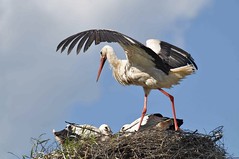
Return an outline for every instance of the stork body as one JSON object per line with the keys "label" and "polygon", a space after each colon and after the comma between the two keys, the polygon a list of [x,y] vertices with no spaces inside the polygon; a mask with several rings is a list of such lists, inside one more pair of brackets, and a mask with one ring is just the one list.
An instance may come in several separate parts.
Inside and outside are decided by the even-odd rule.
{"label": "stork body", "polygon": [[147,111],[147,102],[149,93],[153,89],[157,89],[170,98],[172,106],[174,120],[175,130],[178,130],[178,127],[176,119],[176,113],[174,105],[174,100],[173,96],[169,94],[161,88],[169,88],[174,85],[179,84],[179,81],[188,75],[192,74],[197,68],[196,64],[190,54],[183,50],[175,46],[165,42],[154,39],[147,40],[146,46],[142,44],[134,39],[130,37],[115,31],[107,30],[88,30],[71,36],[62,41],[57,48],[58,51],[61,47],[61,52],[63,52],[67,46],[68,48],[68,55],[77,43],[77,52],[78,54],[84,45],[84,52],[90,47],[94,41],[96,45],[102,42],[116,42],[125,50],[126,59],[122,60],[118,59],[112,47],[108,45],[104,46],[101,51],[101,61],[98,73],[97,82],[103,67],[107,58],[109,63],[112,68],[113,75],[118,82],[123,85],[135,85],[142,86],[144,90],[144,104],[140,122],[139,128]]}
{"label": "stork body", "polygon": [[[120,130],[121,133],[128,132],[132,132],[141,131],[155,127],[163,131],[166,130],[175,130],[174,119],[172,118],[164,117],[159,113],[154,113],[156,114],[145,115],[141,124],[140,129],[138,129],[139,125],[139,124],[141,117],[132,122],[133,123],[123,125]],[[179,127],[183,124],[183,120],[181,119],[177,119],[177,123]]]}
{"label": "stork body", "polygon": [[[187,75],[193,73],[194,69],[194,67],[190,65],[187,65],[179,68],[171,69],[169,73],[165,74],[163,71],[151,66],[144,66],[144,61],[140,59],[139,58],[138,63],[142,62],[142,64],[140,65],[136,65],[132,64],[127,60],[119,60],[116,55],[112,47],[107,45],[102,48],[101,53],[102,58],[106,58],[109,62],[112,68],[113,74],[115,78],[120,84],[125,85],[136,85],[141,86],[144,88],[145,94],[149,94],[150,90],[155,89],[164,88],[168,88],[172,87],[172,85],[178,84],[179,81]],[[137,59],[134,59],[135,62]]]}
{"label": "stork body", "polygon": [[63,143],[64,143],[67,138],[71,139],[86,138],[93,136],[98,137],[103,141],[108,139],[113,133],[108,125],[104,124],[103,124],[98,128],[94,126],[86,124],[82,125],[74,124],[76,123],[72,123],[66,122],[68,123],[64,129],[60,131],[55,131],[53,128],[53,133],[55,137],[56,141],[57,141],[62,144]]}

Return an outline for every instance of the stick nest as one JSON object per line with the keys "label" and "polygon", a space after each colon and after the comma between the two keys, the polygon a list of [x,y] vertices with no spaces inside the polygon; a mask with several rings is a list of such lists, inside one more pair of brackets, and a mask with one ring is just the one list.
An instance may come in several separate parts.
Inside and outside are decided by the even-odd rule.
{"label": "stick nest", "polygon": [[107,158],[112,159],[118,158],[122,159],[135,158],[146,158],[150,159],[155,158],[159,159],[176,158],[182,159],[189,158],[200,158],[205,159],[210,158],[226,158],[226,153],[220,140],[222,134],[213,132],[209,135],[206,135],[195,132],[183,131],[178,132],[172,131],[161,131],[156,128],[145,130],[140,132],[136,132],[130,135],[123,135],[117,134],[113,136],[107,141],[101,141],[100,139],[96,138],[79,139],[71,141],[67,141],[59,150],[56,150],[45,156],[44,158],[60,159],[65,158],[70,158],[75,159],[82,158],[93,159],[91,158],[100,159],[105,159]]}

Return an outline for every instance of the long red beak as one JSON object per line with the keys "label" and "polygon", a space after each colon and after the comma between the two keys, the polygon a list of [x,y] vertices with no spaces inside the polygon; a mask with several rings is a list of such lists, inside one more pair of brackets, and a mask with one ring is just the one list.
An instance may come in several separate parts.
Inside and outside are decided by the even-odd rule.
{"label": "long red beak", "polygon": [[98,74],[97,77],[96,82],[98,82],[100,75],[106,60],[106,57],[101,57],[100,61],[100,65],[98,70]]}

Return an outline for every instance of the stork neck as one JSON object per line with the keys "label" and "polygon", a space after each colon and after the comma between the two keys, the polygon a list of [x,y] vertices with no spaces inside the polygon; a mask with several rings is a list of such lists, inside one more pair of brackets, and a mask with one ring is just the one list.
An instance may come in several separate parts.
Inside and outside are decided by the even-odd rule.
{"label": "stork neck", "polygon": [[118,58],[114,52],[108,52],[107,54],[107,58],[111,67],[114,68],[116,68],[117,67],[119,63],[119,59]]}

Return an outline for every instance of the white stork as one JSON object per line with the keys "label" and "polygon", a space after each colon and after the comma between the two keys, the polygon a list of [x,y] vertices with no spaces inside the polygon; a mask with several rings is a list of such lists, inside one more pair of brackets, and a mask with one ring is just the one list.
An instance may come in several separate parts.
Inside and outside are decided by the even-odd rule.
{"label": "white stork", "polygon": [[178,127],[176,119],[176,114],[174,104],[174,97],[161,88],[169,88],[179,83],[180,80],[193,73],[197,68],[197,66],[190,54],[183,50],[177,47],[166,42],[154,39],[150,39],[146,41],[146,46],[134,39],[128,36],[118,32],[110,30],[98,30],[94,29],[81,32],[71,36],[62,41],[57,47],[57,51],[60,49],[62,53],[68,46],[68,55],[77,44],[77,55],[84,47],[83,51],[86,52],[93,42],[97,45],[102,42],[109,42],[107,43],[115,42],[119,44],[125,51],[126,59],[122,60],[118,59],[112,47],[108,45],[104,46],[101,51],[101,61],[97,77],[97,82],[105,62],[107,58],[112,68],[113,75],[118,82],[123,85],[135,85],[142,86],[144,90],[144,104],[142,113],[140,123],[142,123],[143,118],[147,111],[147,101],[149,93],[153,89],[157,89],[167,96],[171,100],[174,122],[175,126],[175,130],[178,130]]}
{"label": "white stork", "polygon": [[80,125],[74,123],[66,122],[67,123],[68,123],[64,129],[60,131],[55,131],[53,128],[53,133],[54,135],[56,140],[60,143],[64,143],[65,139],[70,138],[68,139],[74,138],[72,139],[83,138],[87,138],[92,136],[99,137],[103,141],[108,139],[113,133],[111,129],[107,124],[103,124],[98,128],[94,126],[86,124]]}
{"label": "white stork", "polygon": [[[131,132],[142,131],[153,127],[157,127],[161,130],[175,130],[174,120],[173,118],[163,117],[160,113],[157,113],[153,114],[145,115],[141,124],[140,129],[138,129],[139,125],[139,124],[141,117],[132,122],[133,123],[123,125],[120,130],[121,133],[127,132]],[[179,127],[183,124],[183,120],[181,119],[176,119]]]}

